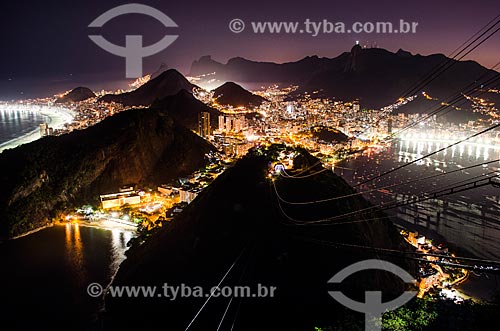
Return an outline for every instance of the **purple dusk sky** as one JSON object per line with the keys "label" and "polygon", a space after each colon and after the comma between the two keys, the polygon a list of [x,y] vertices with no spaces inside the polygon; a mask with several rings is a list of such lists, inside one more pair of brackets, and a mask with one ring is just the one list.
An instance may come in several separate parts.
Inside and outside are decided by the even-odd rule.
{"label": "purple dusk sky", "polygon": [[[313,1],[259,1],[147,1],[137,2],[152,6],[162,11],[178,24],[179,28],[166,28],[154,19],[143,15],[131,14],[115,18],[101,28],[89,28],[88,24],[105,11],[118,5],[130,3],[122,1],[64,1],[60,0],[34,1],[18,0],[4,3],[1,14],[2,42],[0,82],[19,80],[70,80],[76,84],[94,77],[106,77],[109,81],[124,78],[125,59],[110,54],[98,47],[88,38],[88,34],[101,34],[111,42],[123,46],[126,34],[142,34],[146,45],[156,42],[166,34],[178,34],[178,38],[172,45],[155,55],[144,59],[144,72],[153,71],[163,62],[187,75],[192,61],[203,55],[211,55],[216,60],[224,62],[233,57],[239,56],[254,60],[280,62],[294,61],[309,55],[334,57],[350,49],[357,39],[362,44],[375,43],[380,47],[396,52],[399,48],[425,55],[435,53],[448,54],[499,13],[498,0],[459,1]],[[389,21],[397,23],[400,19],[419,22],[416,34],[321,34],[315,37],[307,34],[255,34],[251,32],[250,21],[292,21],[302,22],[308,18],[315,21],[328,20],[332,22],[342,21],[349,25],[357,21]],[[489,67],[500,60],[500,32],[467,57]],[[228,29],[228,23],[234,18],[243,19],[247,25],[245,31],[236,35]]]}

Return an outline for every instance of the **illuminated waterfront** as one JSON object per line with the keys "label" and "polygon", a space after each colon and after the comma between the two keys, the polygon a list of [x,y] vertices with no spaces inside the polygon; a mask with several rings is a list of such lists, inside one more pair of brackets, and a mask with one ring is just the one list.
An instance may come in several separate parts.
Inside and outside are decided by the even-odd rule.
{"label": "illuminated waterfront", "polygon": [[9,148],[14,148],[20,145],[34,141],[41,137],[40,133],[39,124],[46,123],[53,130],[60,130],[64,128],[66,123],[72,123],[74,115],[72,111],[64,107],[37,104],[9,103],[0,103],[0,152]]}
{"label": "illuminated waterfront", "polygon": [[46,121],[46,117],[36,112],[17,110],[13,110],[5,109],[5,107],[0,106],[0,146],[9,141],[20,137],[33,131],[38,130],[38,125]]}

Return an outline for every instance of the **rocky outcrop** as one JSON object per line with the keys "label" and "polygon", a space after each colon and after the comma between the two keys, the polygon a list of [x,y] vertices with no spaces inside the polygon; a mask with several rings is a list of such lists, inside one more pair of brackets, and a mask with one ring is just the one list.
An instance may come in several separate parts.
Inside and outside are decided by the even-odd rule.
{"label": "rocky outcrop", "polygon": [[177,94],[182,90],[185,90],[191,92],[195,86],[188,81],[181,73],[173,69],[164,71],[156,77],[133,91],[120,94],[106,94],[98,100],[105,102],[113,102],[120,103],[127,106],[149,106],[154,102],[169,96]]}
{"label": "rocky outcrop", "polygon": [[213,147],[170,117],[166,109],[131,109],[108,118],[96,125],[87,129],[60,136],[50,136],[11,150],[6,150],[0,154],[0,182],[2,189],[0,193],[0,233],[3,238],[15,236],[45,224],[52,217],[57,216],[61,210],[83,203],[96,203],[100,194],[116,191],[121,186],[129,183],[153,186],[193,172],[206,164],[205,156]]}
{"label": "rocky outcrop", "polygon": [[[352,250],[319,242],[324,241],[405,250],[410,249],[392,224],[384,218],[363,222],[352,222],[341,225],[319,226],[297,226],[282,213],[267,173],[274,147],[256,149],[219,177],[170,223],[142,245],[133,246],[115,278],[114,285],[155,285],[159,288],[166,283],[171,286],[199,286],[207,291],[219,283],[223,276],[229,272],[221,286],[248,286],[255,291],[259,284],[276,287],[275,297],[253,297],[235,298],[228,320],[235,316],[237,306],[241,305],[237,321],[237,330],[313,330],[318,320],[324,325],[336,325],[346,311],[328,295],[327,281],[344,267],[361,260],[380,256],[369,250]],[[132,298],[113,298],[109,295],[106,299],[107,312],[103,325],[108,329],[137,326],[147,330],[158,324],[173,330],[184,330],[205,301],[206,297],[184,297],[173,300],[164,297]],[[277,179],[276,184],[283,196],[294,201],[304,201],[352,193],[352,189],[340,178],[330,172],[324,172],[306,179]],[[374,271],[351,276],[342,287],[343,293],[362,302],[365,290],[384,289],[384,298],[399,295],[404,287],[400,279],[389,274]],[[369,206],[368,202],[358,196],[325,204],[296,208],[283,207],[291,218],[306,220],[338,215]],[[192,326],[197,330],[209,330],[217,326],[230,298],[213,298]],[[308,154],[297,157],[297,164],[309,167],[318,161]],[[147,318],[140,314],[132,316],[128,313],[134,306],[148,312]],[[387,257],[383,257],[412,270],[412,265]],[[380,212],[358,218],[383,217]],[[318,171],[322,167],[313,167],[310,172]]]}
{"label": "rocky outcrop", "polygon": [[60,97],[54,102],[59,103],[78,102],[83,101],[96,96],[93,91],[86,87],[77,87],[61,97]]}
{"label": "rocky outcrop", "polygon": [[267,100],[246,90],[239,85],[233,82],[227,82],[214,90],[214,98],[217,98],[217,102],[222,105],[229,105],[235,107],[256,107],[261,105],[261,103]]}

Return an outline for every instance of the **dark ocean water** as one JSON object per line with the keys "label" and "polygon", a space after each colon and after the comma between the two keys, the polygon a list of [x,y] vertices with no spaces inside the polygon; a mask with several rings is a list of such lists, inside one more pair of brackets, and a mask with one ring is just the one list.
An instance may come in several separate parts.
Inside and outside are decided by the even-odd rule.
{"label": "dark ocean water", "polygon": [[[87,293],[87,286],[95,282],[100,284],[105,288],[123,260],[127,242],[132,238],[133,232],[121,230],[107,230],[80,226],[75,223],[48,228],[27,236],[0,244],[0,260],[2,265],[0,275],[3,305],[0,314],[0,325],[10,326],[4,330],[45,330],[54,329],[85,330],[90,328],[97,316],[96,312],[102,308],[102,299],[90,297]],[[94,324],[91,329],[98,329]]]}

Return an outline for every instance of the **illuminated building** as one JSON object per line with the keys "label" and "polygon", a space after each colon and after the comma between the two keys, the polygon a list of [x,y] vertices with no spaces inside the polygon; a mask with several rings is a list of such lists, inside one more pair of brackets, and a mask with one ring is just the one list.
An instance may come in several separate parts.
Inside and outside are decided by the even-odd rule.
{"label": "illuminated building", "polygon": [[228,133],[232,132],[236,133],[241,131],[246,128],[246,124],[245,117],[242,115],[235,116],[235,115],[228,116],[226,115],[220,115],[218,119],[219,125],[218,129],[222,133]]}
{"label": "illuminated building", "polygon": [[162,194],[166,196],[169,196],[173,191],[172,187],[170,186],[163,185],[158,187],[158,191]]}
{"label": "illuminated building", "polygon": [[225,119],[225,132],[230,132],[232,129],[233,125],[233,121],[232,117],[228,116],[226,116]]}
{"label": "illuminated building", "polygon": [[221,115],[219,115],[218,118],[218,130],[221,132],[225,132],[225,116]]}
{"label": "illuminated building", "polygon": [[274,166],[274,170],[276,174],[278,174],[284,171],[285,171],[285,167],[282,163],[278,163]]}
{"label": "illuminated building", "polygon": [[234,132],[239,132],[243,130],[245,126],[245,119],[243,115],[236,117],[233,120],[233,126],[232,128]]}
{"label": "illuminated building", "polygon": [[179,194],[180,202],[184,202],[189,203],[193,201],[196,197],[198,194],[200,190],[196,188],[182,187],[184,188],[179,189]]}
{"label": "illuminated building", "polygon": [[200,114],[199,112],[198,123],[199,135],[204,138],[206,138],[211,134],[210,117],[210,113],[206,112],[201,112]]}
{"label": "illuminated building", "polygon": [[416,236],[418,236],[418,233],[414,232],[409,232],[408,239],[408,240],[411,244],[415,246],[417,245]]}
{"label": "illuminated building", "polygon": [[49,127],[47,123],[42,123],[39,125],[40,131],[40,136],[43,137],[49,135]]}
{"label": "illuminated building", "polygon": [[354,102],[353,104],[353,108],[354,112],[358,112],[360,111],[360,107],[359,102]]}
{"label": "illuminated building", "polygon": [[127,204],[132,205],[141,203],[140,196],[133,190],[124,191],[120,190],[122,192],[103,195],[100,195],[100,199],[102,204],[103,209],[105,209],[123,206],[123,205]]}

